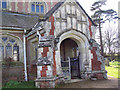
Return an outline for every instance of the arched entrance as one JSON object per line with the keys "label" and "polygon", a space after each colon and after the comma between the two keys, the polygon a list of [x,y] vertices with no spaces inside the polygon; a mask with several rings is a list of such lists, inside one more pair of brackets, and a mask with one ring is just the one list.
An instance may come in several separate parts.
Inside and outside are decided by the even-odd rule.
{"label": "arched entrance", "polygon": [[62,67],[68,68],[67,67],[69,68],[69,73],[71,74],[71,78],[80,78],[80,59],[79,61],[80,57],[79,59],[80,54],[79,49],[77,43],[73,40],[69,38],[66,39],[61,42],[60,49],[61,63]]}

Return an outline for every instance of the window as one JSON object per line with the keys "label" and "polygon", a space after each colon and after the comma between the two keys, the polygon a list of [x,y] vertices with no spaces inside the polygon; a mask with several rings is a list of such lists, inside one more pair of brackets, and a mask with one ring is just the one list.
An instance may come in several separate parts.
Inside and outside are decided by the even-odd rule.
{"label": "window", "polygon": [[45,6],[41,5],[41,13],[44,13],[44,7]]}
{"label": "window", "polygon": [[6,58],[12,57],[12,52],[11,54],[12,50],[12,46],[9,44],[7,44],[6,49]]}
{"label": "window", "polygon": [[1,43],[0,45],[0,61],[2,61],[4,57],[4,47]]}
{"label": "window", "polygon": [[40,13],[44,13],[44,3],[38,2],[33,2],[31,5],[31,11],[33,12]]}
{"label": "window", "polygon": [[8,2],[4,1],[2,3],[2,8],[5,9],[7,8],[7,3]]}
{"label": "window", "polygon": [[0,42],[0,61],[4,59],[5,58],[9,58],[9,57],[13,59],[15,61],[19,61],[19,45],[17,43],[16,39],[8,37],[3,37],[1,38],[2,42],[1,44]]}
{"label": "window", "polygon": [[36,5],[32,4],[32,12],[35,12],[35,6]]}
{"label": "window", "polygon": [[13,59],[16,61],[20,60],[19,59],[19,47],[16,43],[13,48]]}

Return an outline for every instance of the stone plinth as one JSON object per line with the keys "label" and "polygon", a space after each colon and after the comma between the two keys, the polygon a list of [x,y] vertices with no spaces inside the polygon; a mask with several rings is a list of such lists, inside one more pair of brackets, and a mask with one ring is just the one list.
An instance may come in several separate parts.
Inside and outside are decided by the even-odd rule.
{"label": "stone plinth", "polygon": [[55,86],[59,84],[64,83],[64,78],[61,76],[57,77],[42,77],[35,80],[35,86],[38,88],[55,88]]}

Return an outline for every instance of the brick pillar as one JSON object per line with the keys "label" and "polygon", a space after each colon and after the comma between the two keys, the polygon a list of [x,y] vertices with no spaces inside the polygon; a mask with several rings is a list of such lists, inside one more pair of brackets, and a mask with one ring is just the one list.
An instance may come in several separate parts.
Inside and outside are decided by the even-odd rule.
{"label": "brick pillar", "polygon": [[99,46],[95,40],[91,39],[90,42],[91,40],[92,49],[91,47],[91,52],[93,56],[92,60],[91,58],[92,64],[92,69],[93,77],[97,78],[98,79],[107,79],[107,73],[105,69],[104,59],[101,54],[100,51]]}

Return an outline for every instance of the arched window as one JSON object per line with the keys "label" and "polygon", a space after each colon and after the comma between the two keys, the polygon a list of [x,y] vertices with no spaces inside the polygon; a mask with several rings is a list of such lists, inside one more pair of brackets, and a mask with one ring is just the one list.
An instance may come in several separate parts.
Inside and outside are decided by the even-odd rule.
{"label": "arched window", "polygon": [[6,58],[7,58],[11,57],[12,59],[12,52],[11,54],[12,50],[12,46],[8,43],[6,47]]}
{"label": "arched window", "polygon": [[4,47],[1,43],[0,45],[0,61],[2,61],[4,57]]}
{"label": "arched window", "polygon": [[16,43],[13,48],[13,59],[16,61],[20,60],[19,59],[19,47]]}
{"label": "arched window", "polygon": [[39,2],[33,2],[31,5],[31,12],[37,13],[41,13],[44,14],[45,12],[45,3]]}
{"label": "arched window", "polygon": [[17,61],[19,61],[19,46],[16,38],[8,37],[9,36],[6,36],[2,37],[1,41],[2,39],[2,44],[0,44],[0,58],[1,56],[0,60],[3,60],[5,58],[12,58],[12,60]]}

